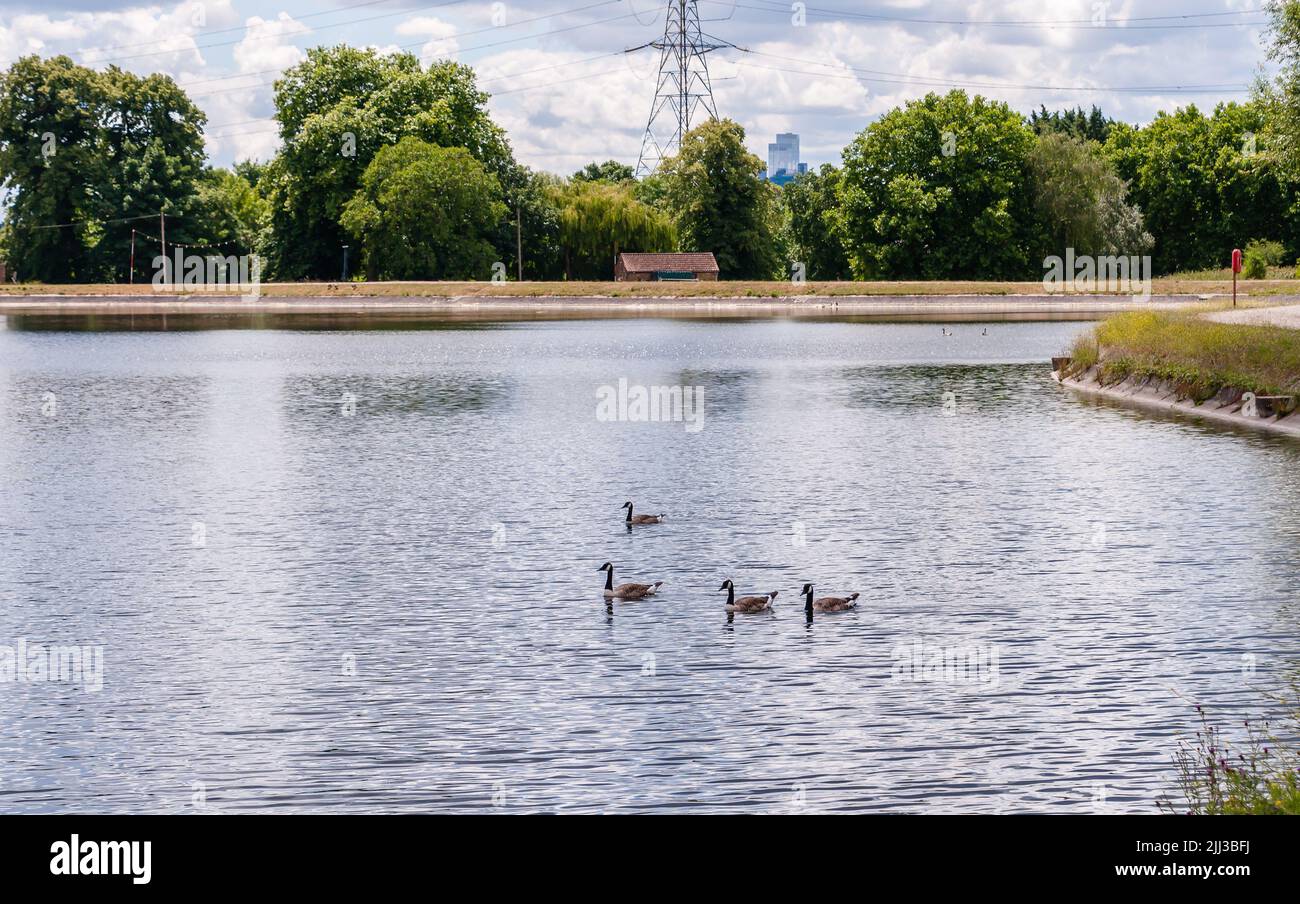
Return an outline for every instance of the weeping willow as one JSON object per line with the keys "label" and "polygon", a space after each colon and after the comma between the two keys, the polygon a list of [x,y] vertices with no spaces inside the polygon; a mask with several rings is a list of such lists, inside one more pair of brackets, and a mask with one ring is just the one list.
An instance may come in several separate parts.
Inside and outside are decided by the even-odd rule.
{"label": "weeping willow", "polygon": [[602,182],[572,182],[559,190],[559,238],[564,251],[566,278],[610,278],[619,252],[654,252],[675,250],[676,232],[670,220],[652,207],[636,200],[629,186]]}

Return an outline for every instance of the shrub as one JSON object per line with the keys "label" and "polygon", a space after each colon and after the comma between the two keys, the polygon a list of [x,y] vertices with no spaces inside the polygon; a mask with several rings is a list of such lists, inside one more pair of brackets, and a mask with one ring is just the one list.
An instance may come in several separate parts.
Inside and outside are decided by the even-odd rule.
{"label": "shrub", "polygon": [[1254,253],[1248,252],[1245,256],[1242,274],[1245,279],[1254,280],[1267,278],[1267,273],[1268,265],[1264,258]]}
{"label": "shrub", "polygon": [[1248,256],[1253,255],[1260,258],[1266,266],[1279,266],[1283,263],[1285,256],[1285,248],[1280,242],[1260,239],[1255,239],[1247,243],[1243,252]]}

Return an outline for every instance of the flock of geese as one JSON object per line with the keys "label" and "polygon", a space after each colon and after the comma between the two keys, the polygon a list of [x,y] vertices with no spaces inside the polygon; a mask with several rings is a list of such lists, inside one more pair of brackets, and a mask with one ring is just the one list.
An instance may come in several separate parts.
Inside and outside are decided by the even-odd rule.
{"label": "flock of geese", "polygon": [[[663,580],[647,583],[630,582],[614,585],[614,564],[606,562],[597,569],[606,573],[603,597],[612,605],[612,601],[632,602],[655,595],[663,585]],[[727,578],[717,590],[728,592],[725,608],[728,613],[754,614],[771,611],[779,591],[762,594],[736,597],[734,581]],[[841,597],[833,596],[816,597],[813,583],[805,583],[800,593],[805,600],[805,612],[810,617],[815,613],[834,613],[855,609],[860,593]],[[662,523],[666,517],[664,513],[635,515],[632,501],[627,501],[621,508],[626,511],[625,522],[629,531],[636,525],[653,525]]]}

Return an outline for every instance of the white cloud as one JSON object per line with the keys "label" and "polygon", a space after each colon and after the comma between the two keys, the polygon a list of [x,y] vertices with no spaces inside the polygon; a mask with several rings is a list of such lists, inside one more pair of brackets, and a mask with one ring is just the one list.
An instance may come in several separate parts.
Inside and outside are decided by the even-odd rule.
{"label": "white cloud", "polygon": [[431,16],[419,16],[400,23],[395,29],[397,34],[403,36],[427,37],[430,39],[421,47],[419,55],[422,62],[425,66],[438,59],[456,59],[460,49],[460,43],[453,37],[460,29],[453,24]]}
{"label": "white cloud", "polygon": [[[807,27],[794,26],[785,0],[700,0],[705,32],[759,53],[720,50],[710,55],[718,112],[745,125],[751,148],[761,155],[776,131],[798,131],[809,163],[836,160],[843,147],[876,116],[927,91],[980,84],[979,92],[1007,102],[1020,111],[1097,103],[1108,115],[1134,122],[1148,121],[1159,109],[1245,97],[1245,93],[1084,90],[1138,85],[1247,84],[1263,57],[1258,27],[1220,26],[1263,21],[1259,13],[1199,20],[1132,21],[1120,28],[1083,28],[1093,17],[1095,0],[894,0],[866,7],[837,0],[808,0]],[[116,8],[63,11],[64,0],[43,7],[30,0],[28,12],[0,13],[0,65],[25,54],[70,52],[79,62],[111,61],[137,72],[162,71],[178,79],[209,116],[213,160],[224,165],[244,156],[268,157],[278,142],[273,128],[248,121],[271,115],[271,84],[277,72],[302,58],[297,45],[348,43],[391,50],[414,44],[424,62],[454,54],[478,68],[494,114],[508,131],[521,161],[566,173],[591,160],[612,157],[634,164],[653,95],[658,53],[651,48],[625,55],[618,51],[656,38],[664,25],[662,0],[639,0],[525,23],[557,12],[551,0],[509,0],[501,24],[487,2],[447,6],[431,14],[390,20],[381,9],[316,11],[299,21],[251,0],[204,0],[205,26],[194,24],[194,2],[140,6],[121,0]],[[1128,17],[1179,16],[1189,12],[1182,0],[1110,0],[1104,8],[1108,24],[1123,25]],[[1252,10],[1259,0],[1201,0],[1194,12]],[[1013,28],[990,23],[1008,20],[1058,22]],[[1150,25],[1213,23],[1215,28],[1154,28]],[[861,19],[869,14],[931,22]],[[465,36],[495,24],[491,35]],[[511,42],[477,52],[476,45]]]}
{"label": "white cloud", "polygon": [[196,102],[209,114],[208,149],[210,156],[231,161],[247,159],[270,160],[279,144],[278,130],[272,116],[273,79],[282,71],[300,62],[306,54],[289,40],[307,32],[308,28],[282,11],[275,19],[268,20],[256,15],[244,21],[246,32],[231,51],[235,71],[228,75],[242,74],[247,77],[200,82],[192,85]]}

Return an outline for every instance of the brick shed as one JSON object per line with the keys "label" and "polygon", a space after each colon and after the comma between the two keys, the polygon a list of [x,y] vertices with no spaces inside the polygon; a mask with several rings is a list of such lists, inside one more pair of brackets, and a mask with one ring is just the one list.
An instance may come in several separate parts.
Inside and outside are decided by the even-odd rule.
{"label": "brick shed", "polygon": [[720,275],[714,255],[710,252],[691,252],[687,253],[620,253],[616,262],[615,281],[650,281],[693,280],[716,281]]}

